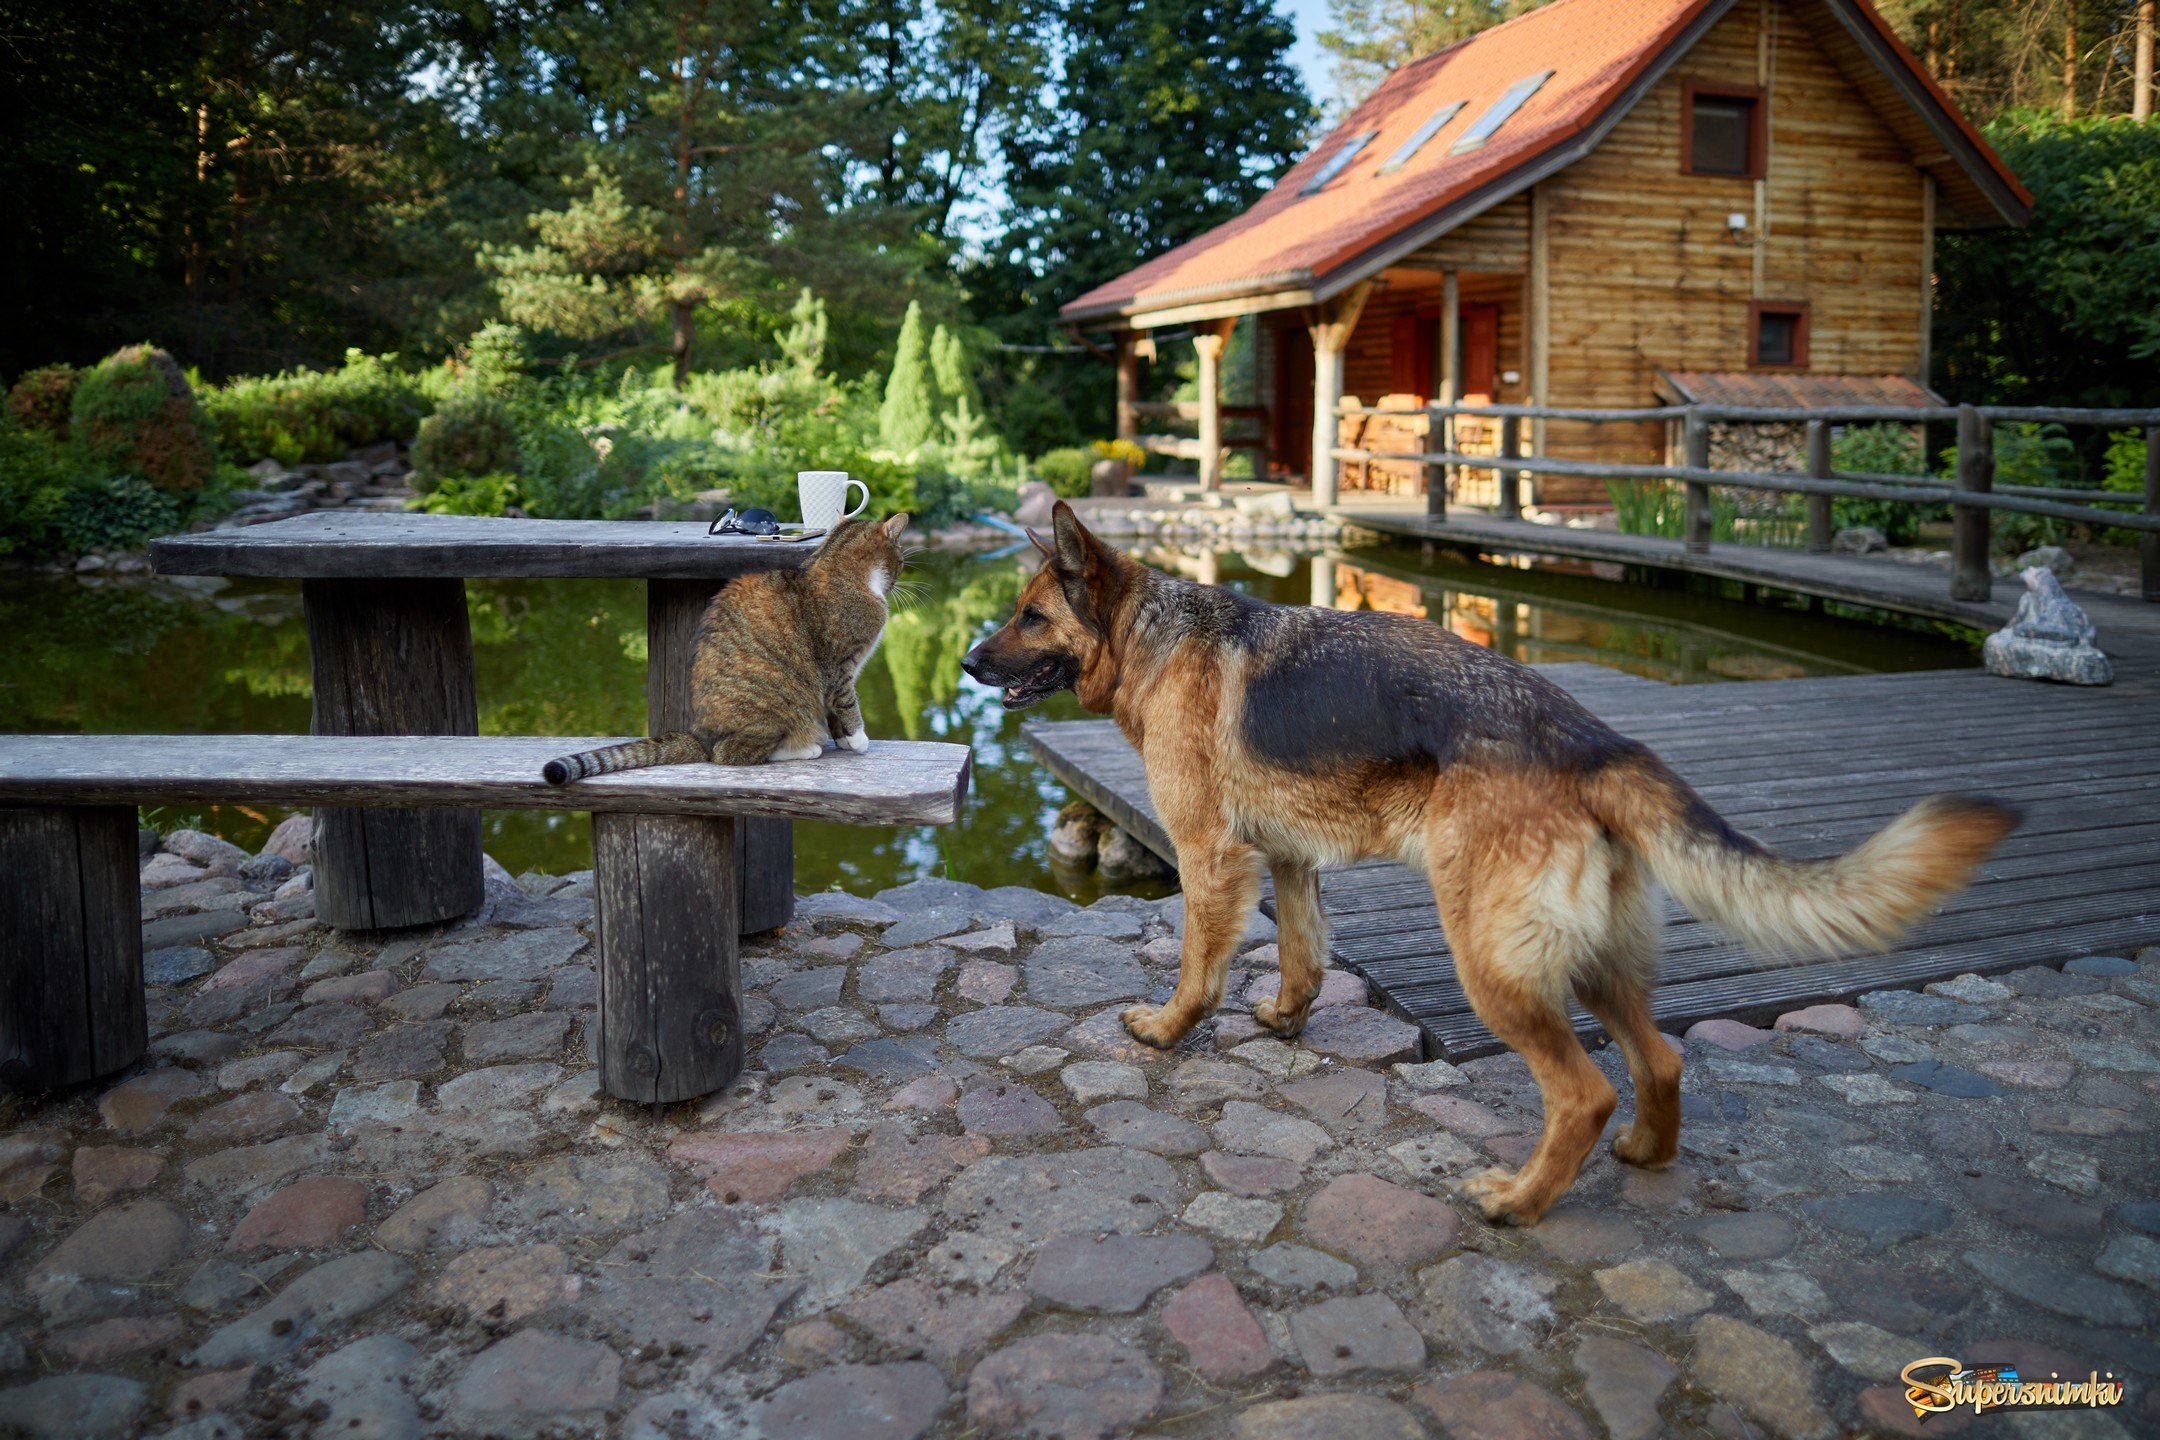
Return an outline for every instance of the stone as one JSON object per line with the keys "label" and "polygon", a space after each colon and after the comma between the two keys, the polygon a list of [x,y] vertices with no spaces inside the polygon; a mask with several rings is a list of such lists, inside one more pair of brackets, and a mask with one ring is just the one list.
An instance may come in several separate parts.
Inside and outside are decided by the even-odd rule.
{"label": "stone", "polygon": [[935,1366],[917,1361],[877,1365],[847,1364],[832,1366],[790,1382],[750,1405],[747,1412],[752,1431],[763,1440],[916,1440],[932,1427],[949,1399],[944,1379]]}
{"label": "stone", "polygon": [[564,1425],[592,1427],[600,1423],[619,1392],[621,1358],[606,1345],[527,1328],[494,1344],[475,1358],[451,1392],[446,1418],[455,1426],[497,1434],[527,1435]]}
{"label": "stone", "polygon": [[1027,1279],[1028,1290],[1053,1305],[1101,1313],[1129,1313],[1140,1308],[1156,1291],[1207,1270],[1213,1264],[1213,1249],[1202,1239],[1187,1234],[1158,1237],[1115,1235],[1100,1237],[1067,1235],[1052,1239],[1041,1248]]}
{"label": "stone", "polygon": [[1131,1146],[1166,1156],[1195,1156],[1208,1147],[1208,1132],[1179,1117],[1169,1115],[1128,1099],[1111,1101],[1086,1110],[1084,1117],[1108,1143]]}
{"label": "stone", "polygon": [[161,842],[163,850],[176,855],[189,862],[208,868],[223,865],[236,866],[248,857],[248,852],[231,842],[199,830],[181,829],[165,834]]}
{"label": "stone", "polygon": [[989,1435],[1055,1436],[1062,1440],[1102,1440],[1129,1431],[1153,1414],[1164,1398],[1165,1384],[1161,1371],[1139,1350],[1107,1335],[1087,1333],[1046,1333],[1024,1339],[994,1352],[975,1367],[967,1380],[967,1424]]}
{"label": "stone", "polygon": [[[1322,972],[1321,988],[1310,1003],[1310,1009],[1316,1010],[1341,1005],[1367,1006],[1370,1002],[1369,988],[1363,979],[1347,971],[1330,968]],[[1280,971],[1272,974],[1264,972],[1255,976],[1245,988],[1241,1000],[1246,1009],[1255,1009],[1260,1003],[1277,1000],[1280,992]]]}
{"label": "stone", "polygon": [[1036,928],[1045,938],[1058,938],[1090,936],[1121,940],[1138,939],[1142,931],[1140,918],[1132,913],[1095,906],[1084,910],[1076,910],[1048,920]]}
{"label": "stone", "polygon": [[2092,1325],[2128,1328],[2149,1324],[2150,1308],[2136,1293],[2122,1286],[2028,1253],[1972,1252],[1965,1256],[1966,1262],[1983,1277],[2001,1289],[2034,1306]]}
{"label": "stone", "polygon": [[2160,1055],[2141,1046],[2124,1043],[2081,1043],[2072,1045],[2071,1050],[2074,1057],[2084,1064],[2112,1071],[2160,1075]]}
{"label": "stone", "polygon": [[1221,1119],[1211,1128],[1217,1146],[1232,1152],[1273,1156],[1303,1165],[1310,1163],[1315,1156],[1335,1143],[1326,1131],[1312,1122],[1275,1112],[1249,1101],[1231,1101],[1224,1106]]}
{"label": "stone", "polygon": [[1523,1131],[1526,1123],[1504,1118],[1485,1106],[1465,1098],[1451,1095],[1425,1095],[1413,1101],[1412,1108],[1449,1131],[1475,1139],[1483,1139]]}
{"label": "stone", "polygon": [[169,987],[181,985],[210,973],[214,967],[210,952],[198,946],[179,945],[148,952],[143,958],[143,976],[145,984],[156,987]]}
{"label": "stone", "polygon": [[846,1128],[833,1127],[766,1134],[718,1132],[695,1132],[677,1137],[669,1146],[669,1158],[707,1175],[707,1186],[726,1203],[768,1203],[782,1198],[795,1181],[830,1166],[855,1138]]}
{"label": "stone", "polygon": [[1800,1032],[1846,1038],[1860,1034],[1865,1026],[1858,1010],[1851,1006],[1839,1004],[1822,1004],[1780,1014],[1774,1022],[1774,1030]]}
{"label": "stone", "polygon": [[1984,1098],[2007,1094],[2003,1087],[1972,1071],[1932,1059],[1894,1066],[1891,1072],[1892,1078],[1911,1084],[1919,1085],[1935,1093],[1958,1098]]}
{"label": "stone", "polygon": [[88,1206],[101,1206],[119,1194],[148,1187],[156,1181],[166,1167],[166,1157],[157,1151],[121,1146],[83,1146],[73,1153],[71,1171],[74,1190],[79,1201]]}
{"label": "stone", "polygon": [[1458,1068],[1442,1059],[1419,1063],[1398,1062],[1391,1067],[1393,1073],[1414,1091],[1429,1092],[1460,1087],[1468,1082],[1468,1077]]}
{"label": "stone", "polygon": [[1577,1203],[1565,1203],[1548,1212],[1528,1235],[1547,1254],[1564,1262],[1579,1263],[1626,1254],[1642,1247],[1642,1236],[1633,1226],[1603,1208]]}
{"label": "stone", "polygon": [[1413,1390],[1411,1397],[1439,1420],[1451,1440],[1591,1440],[1590,1433],[1576,1412],[1544,1388],[1523,1377],[1500,1371],[1478,1371],[1429,1381]]}
{"label": "stone", "polygon": [[1304,1363],[1315,1376],[1324,1377],[1365,1370],[1413,1373],[1423,1367],[1426,1345],[1393,1300],[1380,1293],[1336,1297],[1294,1312],[1289,1318],[1291,1337]]}
{"label": "stone", "polygon": [[898,1123],[877,1126],[855,1166],[853,1190],[862,1197],[911,1205],[943,1186],[951,1177],[990,1152],[990,1141],[978,1135],[913,1137]]}
{"label": "stone", "polygon": [[212,1368],[242,1363],[266,1364],[283,1358],[317,1335],[327,1334],[390,1300],[412,1280],[412,1269],[404,1260],[379,1250],[335,1258],[302,1274],[268,1302],[212,1334],[193,1354],[191,1363]]}
{"label": "stone", "polygon": [[1605,1299],[1633,1319],[1646,1325],[1684,1318],[1710,1308],[1713,1297],[1692,1282],[1687,1275],[1663,1260],[1641,1259],[1597,1271],[1593,1277]]}
{"label": "stone", "polygon": [[2025,588],[2011,622],[1983,642],[1983,664],[1990,673],[2011,678],[2032,678],[2079,685],[2102,686],[2112,683],[2113,669],[2108,657],[2094,644],[2095,630],[2082,608],[2070,600],[2053,570],[2037,563],[2021,570]]}
{"label": "stone", "polygon": [[415,1195],[380,1224],[375,1233],[376,1243],[388,1251],[414,1254],[435,1248],[463,1250],[478,1233],[494,1200],[494,1187],[488,1179],[477,1176],[454,1176]]}
{"label": "stone", "polygon": [[880,942],[891,948],[917,946],[973,929],[978,924],[974,911],[963,906],[935,906],[906,915],[886,928]]}
{"label": "stone", "polygon": [[1187,1363],[1205,1379],[1218,1382],[1248,1379],[1267,1372],[1278,1363],[1264,1331],[1227,1277],[1209,1273],[1185,1285],[1164,1307],[1161,1321],[1171,1336],[1186,1352]]}
{"label": "stone", "polygon": [[1726,1212],[1706,1216],[1686,1223],[1679,1228],[1698,1239],[1723,1260],[1748,1262],[1782,1258],[1792,1250],[1799,1236],[1796,1227],[1782,1216],[1766,1212]]}
{"label": "stone", "polygon": [[893,1210],[848,1199],[793,1200],[761,1222],[779,1239],[781,1265],[803,1284],[803,1303],[814,1306],[838,1302],[861,1285],[871,1266],[923,1230],[927,1218],[916,1210]]}
{"label": "stone", "polygon": [[436,1098],[438,1107],[446,1110],[491,1111],[524,1103],[539,1092],[556,1084],[563,1076],[562,1066],[546,1062],[491,1067],[468,1071],[438,1086]]}
{"label": "stone", "polygon": [[176,1386],[167,1406],[174,1416],[185,1417],[234,1409],[244,1401],[259,1370],[251,1365],[198,1375]]}
{"label": "stone", "polygon": [[2094,1269],[2107,1276],[2136,1283],[2150,1290],[2160,1291],[2160,1244],[2141,1235],[2115,1236],[2109,1240],[2094,1263]]}
{"label": "stone", "polygon": [[[874,1080],[891,1081],[920,1075],[937,1069],[936,1046],[925,1036],[907,1036],[871,1040],[854,1045],[834,1063],[839,1068],[853,1070]],[[775,1068],[771,1058],[773,1046],[767,1046],[766,1057],[767,1068]],[[813,1047],[820,1059],[824,1054],[822,1047]]]}
{"label": "stone", "polygon": [[126,1081],[106,1092],[99,1101],[99,1113],[108,1127],[122,1134],[135,1134],[156,1128],[175,1104],[204,1093],[206,1087],[194,1072],[176,1067],[152,1071]]}
{"label": "stone", "polygon": [[134,1434],[137,1420],[148,1402],[149,1388],[137,1381],[116,1376],[71,1374],[54,1375],[0,1392],[0,1426],[43,1440],[92,1440],[96,1437],[119,1437]]}
{"label": "stone", "polygon": [[1059,1074],[1060,1081],[1078,1104],[1091,1105],[1101,1101],[1119,1099],[1145,1101],[1150,1089],[1144,1073],[1136,1067],[1112,1061],[1084,1060],[1065,1065]]}
{"label": "stone", "polygon": [[1231,1434],[1235,1440],[1422,1440],[1427,1432],[1411,1412],[1391,1400],[1368,1394],[1341,1392],[1262,1402],[1240,1412],[1232,1422]]}
{"label": "stone", "polygon": [[1574,1367],[1582,1378],[1585,1393],[1612,1440],[1648,1440],[1664,1431],[1658,1402],[1679,1374],[1678,1369],[1650,1349],[1614,1336],[1591,1333],[1578,1342],[1572,1356]]}
{"label": "stone", "polygon": [[1802,1208],[1817,1225],[1858,1238],[1871,1247],[1886,1246],[1944,1230],[1952,1224],[1953,1214],[1947,1205],[1890,1190],[1858,1191],[1808,1202]]}
{"label": "stone", "polygon": [[991,1235],[962,1231],[932,1247],[924,1258],[922,1268],[928,1274],[951,1284],[981,1287],[989,1285],[1022,1253],[1020,1245]]}
{"label": "stone", "polygon": [[1263,1199],[1234,1197],[1218,1191],[1206,1191],[1195,1198],[1180,1217],[1189,1226],[1239,1243],[1254,1244],[1264,1241],[1280,1222],[1283,1214],[1282,1205]]}
{"label": "stone", "polygon": [[168,1346],[186,1331],[185,1323],[174,1315],[108,1319],[47,1336],[44,1347],[74,1366],[95,1366]]}
{"label": "stone", "polygon": [[1743,1299],[1753,1315],[1769,1317],[1788,1316],[1807,1319],[1821,1315],[1828,1307],[1828,1298],[1814,1281],[1794,1270],[1728,1270],[1721,1277],[1726,1285]]}
{"label": "stone", "polygon": [[556,1055],[563,1049],[571,1024],[571,1015],[558,1011],[533,1011],[503,1019],[466,1025],[459,1034],[462,1053],[467,1064],[486,1064],[503,1060],[531,1059]]}
{"label": "stone", "polygon": [[1925,1026],[1977,1023],[1990,1018],[1990,1012],[1940,996],[1897,990],[1869,992],[1859,997],[1858,1005],[1864,1015],[1875,1020],[1898,1024]]}
{"label": "stone", "polygon": [[1835,553],[1858,555],[1887,552],[1889,543],[1880,529],[1870,526],[1851,526],[1839,529],[1832,538],[1832,548]]}
{"label": "stone", "polygon": [[1018,983],[1019,971],[1015,966],[987,961],[972,961],[962,965],[956,985],[958,997],[986,1006],[1000,1005],[1009,998]]}
{"label": "stone", "polygon": [[1873,1325],[1854,1321],[1838,1321],[1817,1325],[1809,1330],[1809,1336],[1842,1367],[1866,1379],[1887,1382],[1898,1379],[1905,1364],[1925,1353],[1918,1342],[1891,1334]]}
{"label": "stone", "polygon": [[794,1022],[819,1042],[829,1045],[844,1045],[857,1041],[875,1038],[882,1033],[878,1025],[860,1012],[845,1006],[829,1006],[800,1017]]}
{"label": "stone", "polygon": [[1129,945],[1098,937],[1077,937],[1044,942],[1026,960],[1023,967],[1028,996],[1036,1005],[1073,1009],[1098,1006],[1114,1001],[1136,999],[1147,995],[1151,982]]}
{"label": "stone", "polygon": [[312,1177],[294,1182],[256,1205],[236,1227],[227,1242],[227,1249],[246,1251],[270,1249],[324,1249],[334,1244],[348,1231],[365,1222],[368,1190],[361,1182],[340,1177]]}
{"label": "stone", "polygon": [[1202,1169],[1214,1184],[1233,1194],[1243,1196],[1263,1196],[1281,1193],[1294,1188],[1303,1181],[1304,1173],[1298,1165],[1286,1160],[1240,1155],[1211,1150],[1200,1156]]}
{"label": "stone", "polygon": [[1687,1367],[1698,1385],[1741,1409],[1774,1434],[1790,1440],[1825,1440],[1839,1431],[1818,1401],[1810,1367],[1794,1345],[1748,1324],[1716,1315],[1702,1316],[1693,1327],[1695,1345]]}
{"label": "stone", "polygon": [[1053,1106],[1028,1086],[1015,1082],[995,1082],[970,1088],[960,1096],[956,1109],[963,1128],[970,1134],[994,1137],[1026,1137],[1052,1133],[1062,1128],[1064,1121]]}
{"label": "stone", "polygon": [[1121,1146],[1036,1156],[991,1156],[969,1167],[948,1186],[940,1207],[954,1223],[973,1224],[985,1232],[1028,1246],[1065,1234],[1133,1233],[1148,1230],[1184,1205],[1185,1191],[1175,1172],[1163,1158]]}
{"label": "stone", "polygon": [[933,999],[941,978],[954,964],[954,956],[948,950],[932,947],[894,951],[865,963],[857,968],[856,992],[859,999],[868,1002],[911,1001],[929,1001]]}
{"label": "stone", "polygon": [[830,924],[888,925],[902,918],[902,912],[887,904],[846,894],[837,890],[797,897],[796,916],[803,921]]}
{"label": "stone", "polygon": [[1817,1077],[1820,1083],[1835,1091],[1850,1104],[1866,1106],[1915,1104],[1918,1098],[1913,1091],[1894,1084],[1883,1077],[1872,1073],[1826,1075]]}
{"label": "stone", "polygon": [[681,1211],[658,1225],[620,1240],[587,1274],[578,1310],[626,1346],[695,1357],[701,1366],[725,1367],[763,1335],[775,1314],[801,1288],[795,1279],[774,1275],[777,1241],[734,1211],[713,1205]]}
{"label": "stone", "polygon": [[1299,1040],[1304,1048],[1355,1065],[1379,1065],[1421,1060],[1423,1047],[1422,1033],[1417,1026],[1373,1008],[1349,1005],[1313,1011]]}
{"label": "stone", "polygon": [[886,1029],[904,1033],[922,1030],[937,1022],[945,1014],[940,1006],[930,1003],[881,1004],[877,1009],[877,1022]]}
{"label": "stone", "polygon": [[586,937],[574,928],[560,927],[493,932],[482,939],[447,945],[430,953],[421,972],[427,979],[441,981],[540,981],[575,958],[587,947]]}
{"label": "stone", "polygon": [[191,1237],[191,1227],[177,1208],[160,1200],[138,1200],[99,1211],[61,1241],[31,1272],[32,1288],[44,1288],[65,1278],[135,1284],[156,1280],[184,1254]]}
{"label": "stone", "polygon": [[319,1434],[351,1437],[355,1440],[418,1440],[420,1428],[417,1404],[406,1392],[402,1378],[412,1371],[418,1353],[410,1342],[390,1335],[374,1335],[357,1340],[318,1360],[302,1377],[299,1399],[308,1409],[322,1408]]}
{"label": "stone", "polygon": [[1028,1304],[1027,1295],[1013,1291],[972,1295],[938,1288],[925,1279],[909,1276],[882,1287],[845,1307],[845,1313],[880,1341],[907,1356],[923,1355],[947,1365],[983,1347],[1018,1320]]}
{"label": "stone", "polygon": [[1979,1062],[1976,1067],[1980,1073],[1992,1079],[2023,1088],[2052,1090],[2064,1088],[2076,1074],[2075,1065],[2065,1061],[2043,1060],[2020,1061],[2010,1060],[1989,1060]]}
{"label": "stone", "polygon": [[1346,1289],[1357,1283],[1358,1273],[1354,1267],[1326,1253],[1296,1243],[1280,1242],[1254,1254],[1247,1262],[1253,1270],[1274,1284],[1292,1290]]}
{"label": "stone", "polygon": [[1378,1074],[1367,1070],[1338,1070],[1312,1078],[1288,1083],[1279,1089],[1283,1097],[1315,1117],[1325,1127],[1342,1133],[1377,1130],[1387,1123],[1386,1084]]}
{"label": "stone", "polygon": [[1539,1348],[1558,1320],[1549,1299],[1560,1283],[1556,1278],[1520,1264],[1475,1253],[1463,1253],[1421,1272],[1427,1333],[1456,1347],[1500,1354],[1524,1353]]}
{"label": "stone", "polygon": [[366,1011],[347,1003],[309,1005],[299,1010],[270,1032],[268,1038],[271,1044],[295,1046],[304,1049],[333,1049],[355,1046],[369,1033],[371,1023]]}
{"label": "stone", "polygon": [[776,1350],[780,1359],[788,1364],[806,1369],[847,1362],[852,1359],[858,1347],[853,1337],[836,1325],[820,1319],[798,1322],[782,1332]]}
{"label": "stone", "polygon": [[953,1106],[959,1093],[957,1084],[948,1076],[933,1074],[920,1077],[905,1084],[886,1101],[882,1108],[889,1111],[935,1112]]}
{"label": "stone", "polygon": [[1302,1233],[1311,1244],[1344,1256],[1361,1265],[1388,1264],[1414,1266],[1429,1260],[1454,1243],[1461,1223],[1454,1210],[1442,1202],[1366,1173],[1337,1177],[1303,1205]]}
{"label": "stone", "polygon": [[300,1107],[289,1097],[275,1092],[255,1092],[242,1095],[199,1113],[188,1127],[186,1138],[191,1141],[211,1145],[226,1145],[263,1138],[285,1129],[301,1115]]}
{"label": "stone", "polygon": [[334,1130],[354,1129],[366,1125],[400,1126],[414,1121],[419,1114],[420,1086],[418,1081],[406,1079],[369,1087],[349,1086],[340,1089],[332,1103],[328,1117],[329,1126]]}
{"label": "stone", "polygon": [[1745,1052],[1767,1043],[1775,1038],[1775,1032],[1765,1030],[1730,1019],[1711,1019],[1698,1022],[1686,1031],[1685,1037],[1688,1041],[1714,1046],[1730,1052]]}
{"label": "stone", "polygon": [[605,1234],[650,1220],[665,1211],[670,1200],[666,1171],[642,1154],[572,1155],[552,1159],[525,1172],[524,1183],[503,1202],[506,1222],[531,1228],[538,1238],[556,1234],[575,1236]]}
{"label": "stone", "polygon": [[1258,1099],[1266,1094],[1268,1087],[1261,1077],[1244,1065],[1208,1059],[1196,1059],[1183,1062],[1169,1077],[1167,1085],[1172,1100],[1184,1108],[1197,1108],[1214,1105],[1233,1099]]}
{"label": "stone", "polygon": [[579,1278],[569,1272],[567,1253],[554,1244],[471,1249],[455,1257],[430,1287],[428,1301],[454,1311],[465,1321],[508,1326],[576,1299],[582,1287]]}
{"label": "stone", "polygon": [[945,938],[942,943],[948,948],[964,953],[977,954],[1010,954],[1017,948],[1018,940],[1014,924],[1008,921],[989,928]]}
{"label": "stone", "polygon": [[1041,1041],[1070,1024],[1069,1018],[1047,1010],[1015,1006],[997,1006],[967,1013],[948,1021],[945,1027],[945,1040],[962,1054],[974,1058],[997,1058]]}

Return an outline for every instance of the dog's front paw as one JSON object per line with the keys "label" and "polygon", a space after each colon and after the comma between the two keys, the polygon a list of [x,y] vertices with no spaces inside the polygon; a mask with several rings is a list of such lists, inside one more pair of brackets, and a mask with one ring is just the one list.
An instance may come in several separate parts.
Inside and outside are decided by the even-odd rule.
{"label": "dog's front paw", "polygon": [[1523,1226],[1534,1225],[1543,1211],[1530,1206],[1515,1172],[1499,1167],[1491,1167],[1468,1178],[1460,1185],[1460,1193],[1478,1207],[1481,1214],[1490,1223]]}
{"label": "dog's front paw", "polygon": [[1136,1004],[1125,1008],[1120,1017],[1126,1029],[1138,1041],[1158,1049],[1170,1050],[1179,1042],[1190,1027],[1177,1024],[1166,1008],[1150,1004]]}
{"label": "dog's front paw", "polygon": [[1255,1021],[1282,1039],[1294,1038],[1305,1027],[1310,1009],[1309,1005],[1290,1010],[1278,1007],[1278,996],[1258,1002],[1253,1011]]}
{"label": "dog's front paw", "polygon": [[866,753],[869,747],[869,741],[865,729],[858,729],[841,737],[837,743],[840,747],[855,753]]}

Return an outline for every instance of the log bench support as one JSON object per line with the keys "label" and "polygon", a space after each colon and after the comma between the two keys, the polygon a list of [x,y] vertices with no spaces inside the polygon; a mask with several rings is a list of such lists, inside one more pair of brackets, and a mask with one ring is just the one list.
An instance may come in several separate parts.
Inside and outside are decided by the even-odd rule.
{"label": "log bench support", "polygon": [[148,1045],[142,963],[136,810],[130,806],[100,805],[0,809],[0,987],[0,1084],[9,1089],[44,1089],[76,1084],[120,1071],[141,1057]]}

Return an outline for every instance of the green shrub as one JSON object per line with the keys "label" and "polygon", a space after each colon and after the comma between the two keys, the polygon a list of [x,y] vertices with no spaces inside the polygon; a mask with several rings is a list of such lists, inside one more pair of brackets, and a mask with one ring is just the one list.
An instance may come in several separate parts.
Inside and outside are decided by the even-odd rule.
{"label": "green shrub", "polygon": [[494,472],[479,476],[445,476],[428,493],[408,504],[408,508],[422,510],[427,513],[481,516],[499,516],[523,501],[518,477],[504,472]]}
{"label": "green shrub", "polygon": [[55,364],[31,370],[20,377],[7,393],[6,410],[25,428],[63,439],[68,431],[70,410],[80,373],[74,366]]}
{"label": "green shrub", "polygon": [[412,484],[423,495],[448,476],[470,477],[518,470],[520,459],[519,435],[510,405],[499,397],[470,390],[455,392],[436,413],[421,421],[411,446]]}
{"label": "green shrub", "polygon": [[203,394],[203,406],[214,422],[222,450],[245,459],[272,458],[287,465],[336,459],[353,447],[385,440],[408,443],[430,405],[417,380],[393,369],[390,357],[375,357],[348,350],[342,369],[321,372],[302,369],[274,376],[241,378]]}
{"label": "green shrub", "polygon": [[[1857,473],[1923,476],[1927,473],[1923,438],[1916,427],[1896,423],[1847,427],[1832,439],[1832,466],[1834,470]],[[1839,529],[1869,526],[1882,532],[1889,544],[1903,546],[1916,542],[1922,522],[1944,516],[1944,507],[1834,496],[1832,503],[1833,525]]]}
{"label": "green shrub", "polygon": [[1092,468],[1095,458],[1092,451],[1078,447],[1067,447],[1050,451],[1037,458],[1034,467],[1039,478],[1046,483],[1060,496],[1067,498],[1084,497],[1090,493]]}
{"label": "green shrub", "polygon": [[106,474],[140,475],[168,493],[200,490],[213,472],[214,456],[200,412],[184,373],[168,353],[147,344],[116,351],[80,378],[71,403],[70,431],[93,467]]}
{"label": "green shrub", "polygon": [[[2012,486],[2060,488],[2076,477],[2077,452],[2062,425],[2019,422],[1995,427],[1993,438],[1994,469],[1993,484],[1998,489]],[[1999,553],[2015,556],[2042,545],[2057,544],[2067,535],[2071,522],[2057,518],[2007,510],[1990,511],[1991,546]],[[1944,452],[1945,466],[1955,466],[1955,451]]]}
{"label": "green shrub", "polygon": [[53,528],[72,488],[72,471],[63,451],[45,434],[28,428],[16,419],[11,409],[0,417],[0,554],[38,554],[50,548],[55,538]]}
{"label": "green shrub", "polygon": [[493,322],[481,327],[467,342],[466,359],[472,381],[491,388],[500,388],[525,374],[531,362],[530,343],[525,331],[516,325]]}
{"label": "green shrub", "polygon": [[139,549],[148,539],[177,530],[185,517],[182,500],[142,479],[130,476],[88,480],[69,492],[57,515],[56,530],[63,547],[73,552]]}

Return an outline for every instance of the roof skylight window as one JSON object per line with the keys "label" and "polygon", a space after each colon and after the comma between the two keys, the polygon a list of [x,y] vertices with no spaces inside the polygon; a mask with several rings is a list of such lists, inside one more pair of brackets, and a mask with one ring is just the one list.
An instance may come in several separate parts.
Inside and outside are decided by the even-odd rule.
{"label": "roof skylight window", "polygon": [[1299,190],[1301,196],[1314,194],[1335,178],[1377,135],[1378,131],[1369,131],[1349,138]]}
{"label": "roof skylight window", "polygon": [[1446,103],[1438,109],[1381,165],[1376,173],[1382,175],[1390,174],[1404,167],[1433,136],[1451,120],[1464,106],[1465,102],[1457,100]]}
{"label": "roof skylight window", "polygon": [[1461,154],[1481,146],[1538,91],[1555,72],[1548,70],[1519,81],[1490,106],[1451,147],[1450,154]]}

